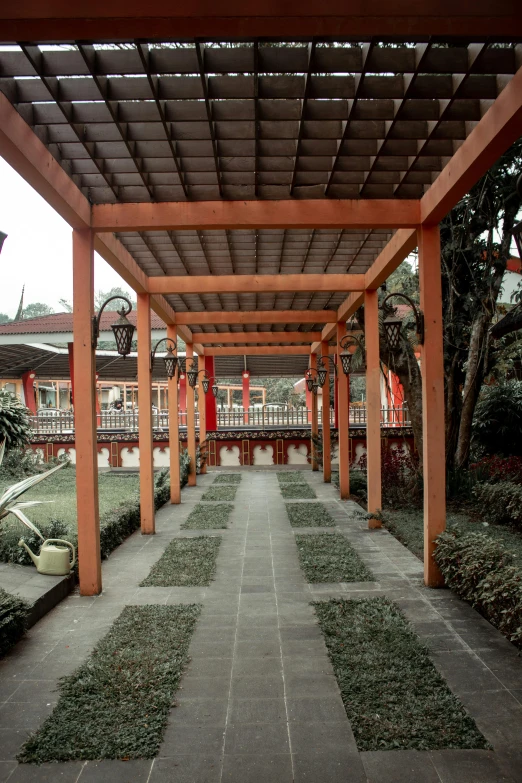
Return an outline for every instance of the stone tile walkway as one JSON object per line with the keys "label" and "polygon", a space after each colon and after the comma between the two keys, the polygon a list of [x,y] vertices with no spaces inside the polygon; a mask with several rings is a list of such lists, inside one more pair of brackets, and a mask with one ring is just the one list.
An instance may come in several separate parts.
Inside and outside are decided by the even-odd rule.
{"label": "stone tile walkway", "polygon": [[[338,527],[377,576],[378,583],[307,585],[299,568],[294,537],[296,532],[316,533],[313,528],[291,529],[274,470],[244,469],[227,531],[208,531],[222,536],[216,579],[209,588],[141,588],[137,587],[173,537],[202,535],[202,530],[180,531],[180,526],[213,480],[213,473],[198,478],[198,488],[184,489],[182,506],[162,508],[157,516],[157,536],[132,535],[103,565],[104,593],[95,599],[72,595],[43,619],[0,665],[0,783],[56,781],[90,783],[374,783],[522,783],[522,663],[514,648],[487,622],[448,591],[423,588],[421,563],[386,531],[370,531],[356,504],[338,502],[335,487],[323,484],[320,474],[309,472],[305,475],[336,521]],[[201,602],[204,608],[190,647],[192,661],[182,681],[158,757],[152,761],[75,762],[37,767],[17,764],[14,756],[30,731],[37,728],[55,705],[57,677],[74,670],[127,604]],[[395,600],[432,651],[433,660],[493,747],[493,751],[358,752],[310,601],[332,597],[370,595],[385,595]]]}

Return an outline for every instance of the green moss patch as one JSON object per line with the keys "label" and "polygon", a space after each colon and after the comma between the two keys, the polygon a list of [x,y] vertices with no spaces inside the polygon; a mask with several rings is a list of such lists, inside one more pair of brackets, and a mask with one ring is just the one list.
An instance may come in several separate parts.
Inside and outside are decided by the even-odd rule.
{"label": "green moss patch", "polygon": [[221,474],[217,476],[214,480],[213,484],[240,484],[242,477],[242,475],[238,473],[231,473],[229,474]]}
{"label": "green moss patch", "polygon": [[316,494],[313,488],[309,486],[306,482],[301,483],[296,483],[280,484],[280,490],[283,498],[288,499],[316,499]]}
{"label": "green moss patch", "polygon": [[155,563],[146,579],[140,583],[140,587],[155,586],[161,587],[184,586],[209,586],[215,574],[217,557],[222,537],[212,536],[200,536],[196,538],[176,539],[171,542],[157,563]]}
{"label": "green moss patch", "polygon": [[52,713],[42,726],[24,745],[18,758],[23,762],[37,763],[81,759],[111,759],[152,758],[157,755],[164,732],[169,711],[183,671],[188,661],[188,647],[201,607],[197,605],[171,606],[126,606],[109,632],[96,647],[85,663],[73,674],[61,680],[59,701]]}
{"label": "green moss patch", "polygon": [[324,534],[316,534],[296,535],[296,541],[300,563],[308,583],[324,583],[374,581],[373,575],[344,536],[338,533]]}
{"label": "green moss patch", "polygon": [[187,519],[181,526],[182,529],[222,529],[227,528],[228,519],[233,508],[232,504],[221,503],[217,505],[207,505],[201,504],[197,504]]}
{"label": "green moss patch", "polygon": [[378,597],[360,600],[333,600],[314,604],[348,716],[360,751],[375,751],[403,749],[432,750],[447,748],[487,748],[487,743],[468,714],[433,665],[427,650],[397,607],[386,598]]}
{"label": "green moss patch", "polygon": [[237,486],[233,485],[228,486],[212,486],[206,491],[202,497],[202,501],[234,501],[237,490]]}
{"label": "green moss patch", "polygon": [[289,520],[292,527],[335,527],[336,523],[324,504],[320,503],[285,503]]}
{"label": "green moss patch", "polygon": [[277,477],[280,485],[292,483],[306,483],[306,479],[302,471],[290,471],[286,472],[278,472]]}

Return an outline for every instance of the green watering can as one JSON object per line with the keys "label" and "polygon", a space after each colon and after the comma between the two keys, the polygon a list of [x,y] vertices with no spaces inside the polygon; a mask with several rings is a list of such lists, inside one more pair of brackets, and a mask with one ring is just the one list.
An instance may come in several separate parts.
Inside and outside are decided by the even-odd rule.
{"label": "green watering can", "polygon": [[[49,539],[43,542],[40,551],[39,557],[32,552],[23,539],[20,538],[19,545],[24,547],[37,567],[37,571],[42,574],[53,575],[68,575],[75,562],[75,548],[71,543],[60,539]],[[69,547],[72,551],[72,560],[69,560]],[[56,546],[56,544],[65,544],[65,546]]]}

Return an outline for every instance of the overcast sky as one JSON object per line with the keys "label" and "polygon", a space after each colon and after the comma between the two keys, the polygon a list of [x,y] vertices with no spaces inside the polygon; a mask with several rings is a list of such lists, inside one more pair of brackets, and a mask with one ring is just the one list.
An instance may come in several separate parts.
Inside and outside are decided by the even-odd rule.
{"label": "overcast sky", "polygon": [[[63,310],[58,301],[63,298],[72,301],[72,229],[37,192],[0,157],[0,231],[8,234],[0,258],[0,311],[13,317],[18,307],[22,287],[25,283],[24,305],[39,301],[48,304],[57,312]],[[129,290],[128,285],[96,253],[95,260],[95,290],[108,290],[117,285]]]}

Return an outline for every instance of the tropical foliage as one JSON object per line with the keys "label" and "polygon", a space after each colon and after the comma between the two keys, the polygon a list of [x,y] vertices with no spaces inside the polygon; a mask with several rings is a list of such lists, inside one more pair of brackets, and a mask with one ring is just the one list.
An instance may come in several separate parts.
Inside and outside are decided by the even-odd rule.
{"label": "tropical foliage", "polygon": [[25,446],[29,443],[30,433],[29,417],[30,412],[22,402],[18,396],[4,388],[0,390],[0,443],[4,441],[4,448],[6,452],[16,448]]}

